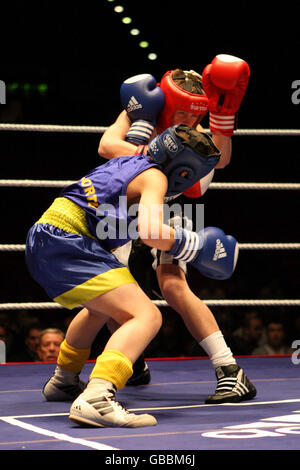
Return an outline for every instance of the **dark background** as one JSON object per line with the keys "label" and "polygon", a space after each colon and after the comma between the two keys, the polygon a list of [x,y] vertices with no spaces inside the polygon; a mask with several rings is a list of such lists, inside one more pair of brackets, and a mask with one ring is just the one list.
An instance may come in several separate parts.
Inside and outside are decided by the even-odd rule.
{"label": "dark background", "polygon": [[[123,80],[138,73],[151,73],[159,81],[166,70],[178,67],[200,71],[220,52],[235,55],[247,60],[251,70],[249,86],[239,114],[239,128],[278,129],[299,129],[300,106],[292,103],[292,82],[300,80],[299,59],[299,7],[289,1],[279,5],[248,2],[227,3],[223,5],[193,1],[110,1],[70,2],[43,1],[35,2],[11,1],[5,6],[1,5],[1,47],[0,78],[7,84],[19,83],[16,89],[7,88],[7,105],[0,105],[0,122],[60,124],[109,126],[120,112],[119,88]],[[209,190],[199,202],[205,204],[205,224],[219,226],[242,242],[299,242],[299,193],[295,191],[223,191]],[[72,134],[0,132],[0,179],[76,179],[103,161],[96,152],[101,134]],[[190,275],[191,286],[203,299],[218,296],[225,298],[299,298],[299,252],[285,250],[270,252],[242,251],[235,274],[229,281],[213,283],[193,271]],[[232,162],[226,169],[216,171],[214,181],[299,182],[299,137],[248,137],[234,136]],[[21,188],[0,188],[1,220],[0,243],[24,243],[27,231],[58,193],[58,189]],[[0,292],[1,302],[48,301],[47,295],[29,277],[24,262],[24,253],[2,253]],[[276,308],[259,309],[259,314],[266,315],[280,312],[291,326],[291,318],[298,313],[298,308]],[[122,16],[131,16],[133,21],[129,26],[121,22]],[[143,39],[149,41],[148,49],[141,49],[137,44]],[[240,321],[245,309],[230,311]],[[128,33],[135,26],[142,32],[134,38]],[[147,59],[148,52],[155,52],[158,57],[154,62]],[[47,90],[42,93],[35,88],[39,84],[47,84]],[[114,13],[117,4],[125,6],[122,14]],[[32,88],[26,90],[27,82]]]}

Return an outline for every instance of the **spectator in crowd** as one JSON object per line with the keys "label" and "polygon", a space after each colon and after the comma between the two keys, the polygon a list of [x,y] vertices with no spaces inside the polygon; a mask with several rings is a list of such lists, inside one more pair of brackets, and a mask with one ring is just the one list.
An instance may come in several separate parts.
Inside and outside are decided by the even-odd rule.
{"label": "spectator in crowd", "polygon": [[40,335],[39,346],[38,344],[37,353],[40,361],[45,362],[52,361],[56,361],[60,350],[60,345],[64,339],[65,335],[64,335],[63,331],[57,328],[49,328],[42,331]]}
{"label": "spectator in crowd", "polygon": [[4,342],[5,343],[7,343],[8,335],[7,329],[5,325],[4,324],[0,324],[0,340]]}
{"label": "spectator in crowd", "polygon": [[[233,330],[232,335],[235,339],[236,337],[240,338],[243,338],[244,334],[244,330],[243,328],[246,322],[251,318],[256,318],[260,316],[256,310],[251,310],[247,311],[247,310],[243,313],[243,317],[242,324],[240,320],[241,318],[241,312],[237,312],[237,315],[239,319],[238,322],[236,317],[235,323],[237,323],[237,328]],[[265,335],[265,329],[263,326],[263,330],[261,335],[258,341],[258,345],[260,345],[264,343],[266,338]]]}
{"label": "spectator in crowd", "polygon": [[294,350],[287,345],[285,341],[285,331],[283,322],[281,320],[273,319],[268,322],[266,329],[266,342],[261,346],[253,350],[253,354],[260,355],[282,355],[291,354]]}
{"label": "spectator in crowd", "polygon": [[263,323],[261,319],[258,315],[253,315],[246,317],[242,326],[242,335],[236,335],[230,339],[232,340],[231,344],[232,350],[235,355],[246,355],[253,354],[253,350],[258,347],[260,339],[262,335],[263,331]]}
{"label": "spectator in crowd", "polygon": [[10,356],[9,359],[10,362],[32,362],[39,361],[40,359],[37,353],[37,349],[39,345],[40,341],[40,335],[42,331],[42,327],[36,324],[30,326],[26,329],[24,341],[20,350]]}

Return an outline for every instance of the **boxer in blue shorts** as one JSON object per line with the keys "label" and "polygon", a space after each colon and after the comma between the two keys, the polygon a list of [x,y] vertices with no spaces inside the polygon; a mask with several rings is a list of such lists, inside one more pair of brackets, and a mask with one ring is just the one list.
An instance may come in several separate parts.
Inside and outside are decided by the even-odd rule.
{"label": "boxer in blue shorts", "polygon": [[[156,425],[156,420],[152,415],[130,413],[115,400],[115,392],[126,384],[132,373],[132,365],[159,330],[161,323],[161,313],[138,285],[126,267],[119,262],[113,253],[116,248],[125,244],[135,235],[132,226],[135,221],[130,211],[133,204],[138,204],[137,233],[146,245],[170,253],[175,259],[187,261],[206,276],[221,279],[230,277],[235,268],[238,250],[236,240],[216,227],[208,227],[198,233],[178,227],[173,228],[163,223],[163,197],[184,191],[212,170],[219,160],[220,153],[209,136],[184,125],[179,125],[168,129],[152,141],[146,153],[115,158],[93,170],[77,182],[63,189],[60,195],[29,231],[26,244],[26,258],[28,267],[33,277],[46,291],[52,299],[69,309],[79,306],[84,306],[70,324],[61,347],[54,374],[44,387],[44,394],[47,399],[68,399],[77,396],[70,409],[70,419],[83,425],[135,427]],[[120,325],[107,342],[103,352],[97,359],[86,388],[81,385],[78,375],[89,355],[90,347],[97,333],[110,318]],[[214,256],[216,244],[221,241],[228,255],[215,261]]]}

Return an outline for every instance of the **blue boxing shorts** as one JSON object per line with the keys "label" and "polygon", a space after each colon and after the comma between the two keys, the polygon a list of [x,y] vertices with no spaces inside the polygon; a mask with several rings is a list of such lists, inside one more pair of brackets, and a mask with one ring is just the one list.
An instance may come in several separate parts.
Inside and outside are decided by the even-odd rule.
{"label": "blue boxing shorts", "polygon": [[[122,285],[136,282],[126,266],[120,263],[114,255],[103,248],[97,239],[81,233],[73,233],[55,225],[45,222],[47,220],[56,220],[50,209],[50,218],[48,210],[42,217],[28,232],[26,243],[26,262],[31,275],[45,290],[51,299],[68,309],[72,309],[96,297],[112,290]],[[73,204],[71,200],[67,205]]]}

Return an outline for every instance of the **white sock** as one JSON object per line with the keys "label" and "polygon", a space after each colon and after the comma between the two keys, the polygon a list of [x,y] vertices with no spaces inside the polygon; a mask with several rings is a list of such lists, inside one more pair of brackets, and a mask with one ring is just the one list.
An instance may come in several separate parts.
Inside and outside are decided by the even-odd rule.
{"label": "white sock", "polygon": [[214,368],[222,366],[226,366],[230,364],[236,364],[236,362],[229,347],[227,345],[223,336],[222,332],[220,330],[212,334],[207,337],[199,343],[200,345],[208,355],[211,361]]}

